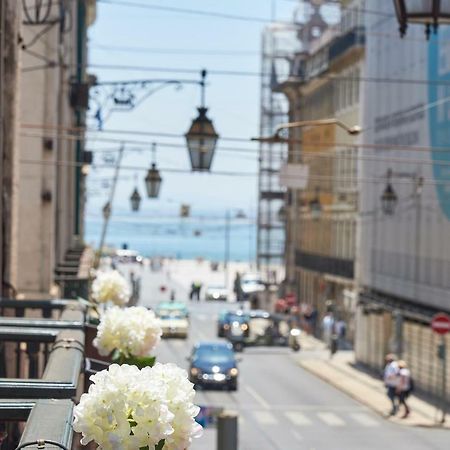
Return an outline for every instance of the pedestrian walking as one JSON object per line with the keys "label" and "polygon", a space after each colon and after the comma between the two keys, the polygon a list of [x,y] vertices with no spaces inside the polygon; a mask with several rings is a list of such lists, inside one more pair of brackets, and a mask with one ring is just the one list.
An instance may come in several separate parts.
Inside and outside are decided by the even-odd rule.
{"label": "pedestrian walking", "polygon": [[399,372],[399,368],[397,358],[394,354],[388,354],[385,358],[386,363],[383,376],[385,385],[387,389],[387,395],[392,405],[390,415],[394,415],[398,412],[398,408],[397,397],[398,399],[397,391],[399,384],[400,379]]}
{"label": "pedestrian walking", "polygon": [[410,409],[406,401],[410,394],[412,390],[412,381],[410,369],[407,366],[406,362],[403,360],[398,360],[399,378],[399,383],[397,389],[397,393],[399,397],[399,406],[403,406],[405,410],[404,414],[401,418],[407,418],[410,413]]}
{"label": "pedestrian walking", "polygon": [[334,316],[332,312],[327,312],[323,318],[322,321],[322,331],[323,339],[328,346],[330,346],[331,342],[331,337],[333,333],[334,329],[335,321]]}

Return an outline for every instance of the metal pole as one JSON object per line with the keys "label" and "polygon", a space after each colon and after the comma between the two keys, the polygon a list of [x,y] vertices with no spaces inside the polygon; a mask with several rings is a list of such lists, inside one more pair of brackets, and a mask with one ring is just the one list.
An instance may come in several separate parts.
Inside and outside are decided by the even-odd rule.
{"label": "metal pole", "polygon": [[223,412],[218,416],[217,433],[217,450],[238,450],[238,417],[237,413],[233,412]]}
{"label": "metal pole", "polygon": [[[124,146],[123,143],[119,150],[119,153],[117,161],[112,185],[108,202],[112,210],[113,202],[120,169],[122,159],[124,150]],[[104,220],[101,237],[99,245],[98,254],[96,261],[95,267],[98,267],[103,251],[104,244],[111,214],[108,214]]]}
{"label": "metal pole", "polygon": [[[86,2],[82,0],[78,0],[77,7],[77,41],[76,64],[76,81],[78,88],[84,80],[84,74],[86,63],[85,47],[86,17]],[[81,181],[82,175],[81,168],[78,164],[75,168],[75,194],[74,234],[79,236],[81,227]],[[75,162],[78,163],[82,162],[83,143],[81,138],[76,140],[75,155]],[[78,107],[75,112],[75,125],[77,129],[83,125],[84,119],[83,113]]]}
{"label": "metal pole", "polygon": [[228,209],[225,216],[225,254],[224,261],[225,283],[225,288],[228,289],[229,277],[229,268],[230,250],[230,212]]}
{"label": "metal pole", "polygon": [[3,240],[4,235],[3,202],[3,164],[4,146],[3,142],[4,130],[4,88],[5,90],[4,81],[4,53],[5,31],[5,21],[6,7],[5,2],[0,2],[0,294],[3,294],[3,253],[4,249]]}
{"label": "metal pole", "polygon": [[441,357],[442,365],[442,414],[441,423],[445,423],[446,417],[447,403],[446,386],[447,370],[447,366],[446,359],[447,361],[446,348],[446,335],[441,335],[441,352],[442,359]]}

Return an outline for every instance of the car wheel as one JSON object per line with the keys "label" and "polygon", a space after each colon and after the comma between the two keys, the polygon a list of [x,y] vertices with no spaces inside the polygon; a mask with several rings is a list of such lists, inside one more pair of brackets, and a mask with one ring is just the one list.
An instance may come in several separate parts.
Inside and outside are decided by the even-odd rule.
{"label": "car wheel", "polygon": [[234,383],[229,385],[228,388],[229,391],[237,391],[237,382]]}

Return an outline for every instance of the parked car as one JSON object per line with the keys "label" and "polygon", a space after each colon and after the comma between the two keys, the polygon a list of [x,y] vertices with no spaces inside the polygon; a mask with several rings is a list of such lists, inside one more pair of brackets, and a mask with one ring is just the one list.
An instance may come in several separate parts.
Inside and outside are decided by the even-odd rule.
{"label": "parked car", "polygon": [[172,337],[178,337],[186,339],[188,337],[189,325],[189,316],[187,307],[183,302],[161,302],[154,311],[161,321],[161,326],[163,333],[162,338]]}
{"label": "parked car", "polygon": [[143,262],[143,258],[137,251],[125,249],[120,249],[116,251],[115,258],[117,262],[122,263],[141,263]]}
{"label": "parked car", "polygon": [[231,391],[236,391],[238,386],[238,375],[237,360],[231,344],[224,342],[203,342],[194,346],[191,355],[188,359],[190,361],[189,374],[189,380],[197,386],[224,387]]}
{"label": "parked car", "polygon": [[228,298],[228,291],[226,287],[222,285],[217,285],[215,286],[208,286],[205,293],[205,299],[208,300],[219,300],[226,301]]}
{"label": "parked car", "polygon": [[247,273],[242,275],[240,280],[242,296],[244,300],[248,300],[251,296],[264,291],[265,289],[265,284],[263,283],[261,275],[257,273]]}

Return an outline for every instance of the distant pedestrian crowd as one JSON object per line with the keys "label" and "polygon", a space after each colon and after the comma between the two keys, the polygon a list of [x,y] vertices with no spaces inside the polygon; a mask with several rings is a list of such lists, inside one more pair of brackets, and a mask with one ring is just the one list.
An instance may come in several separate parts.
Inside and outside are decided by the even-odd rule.
{"label": "distant pedestrian crowd", "polygon": [[408,398],[414,389],[414,383],[411,374],[411,372],[404,360],[400,360],[393,354],[388,354],[386,357],[386,363],[384,371],[384,382],[387,389],[387,395],[392,405],[390,415],[396,415],[402,405],[404,409],[403,419],[404,418],[408,417],[411,411],[407,401]]}

